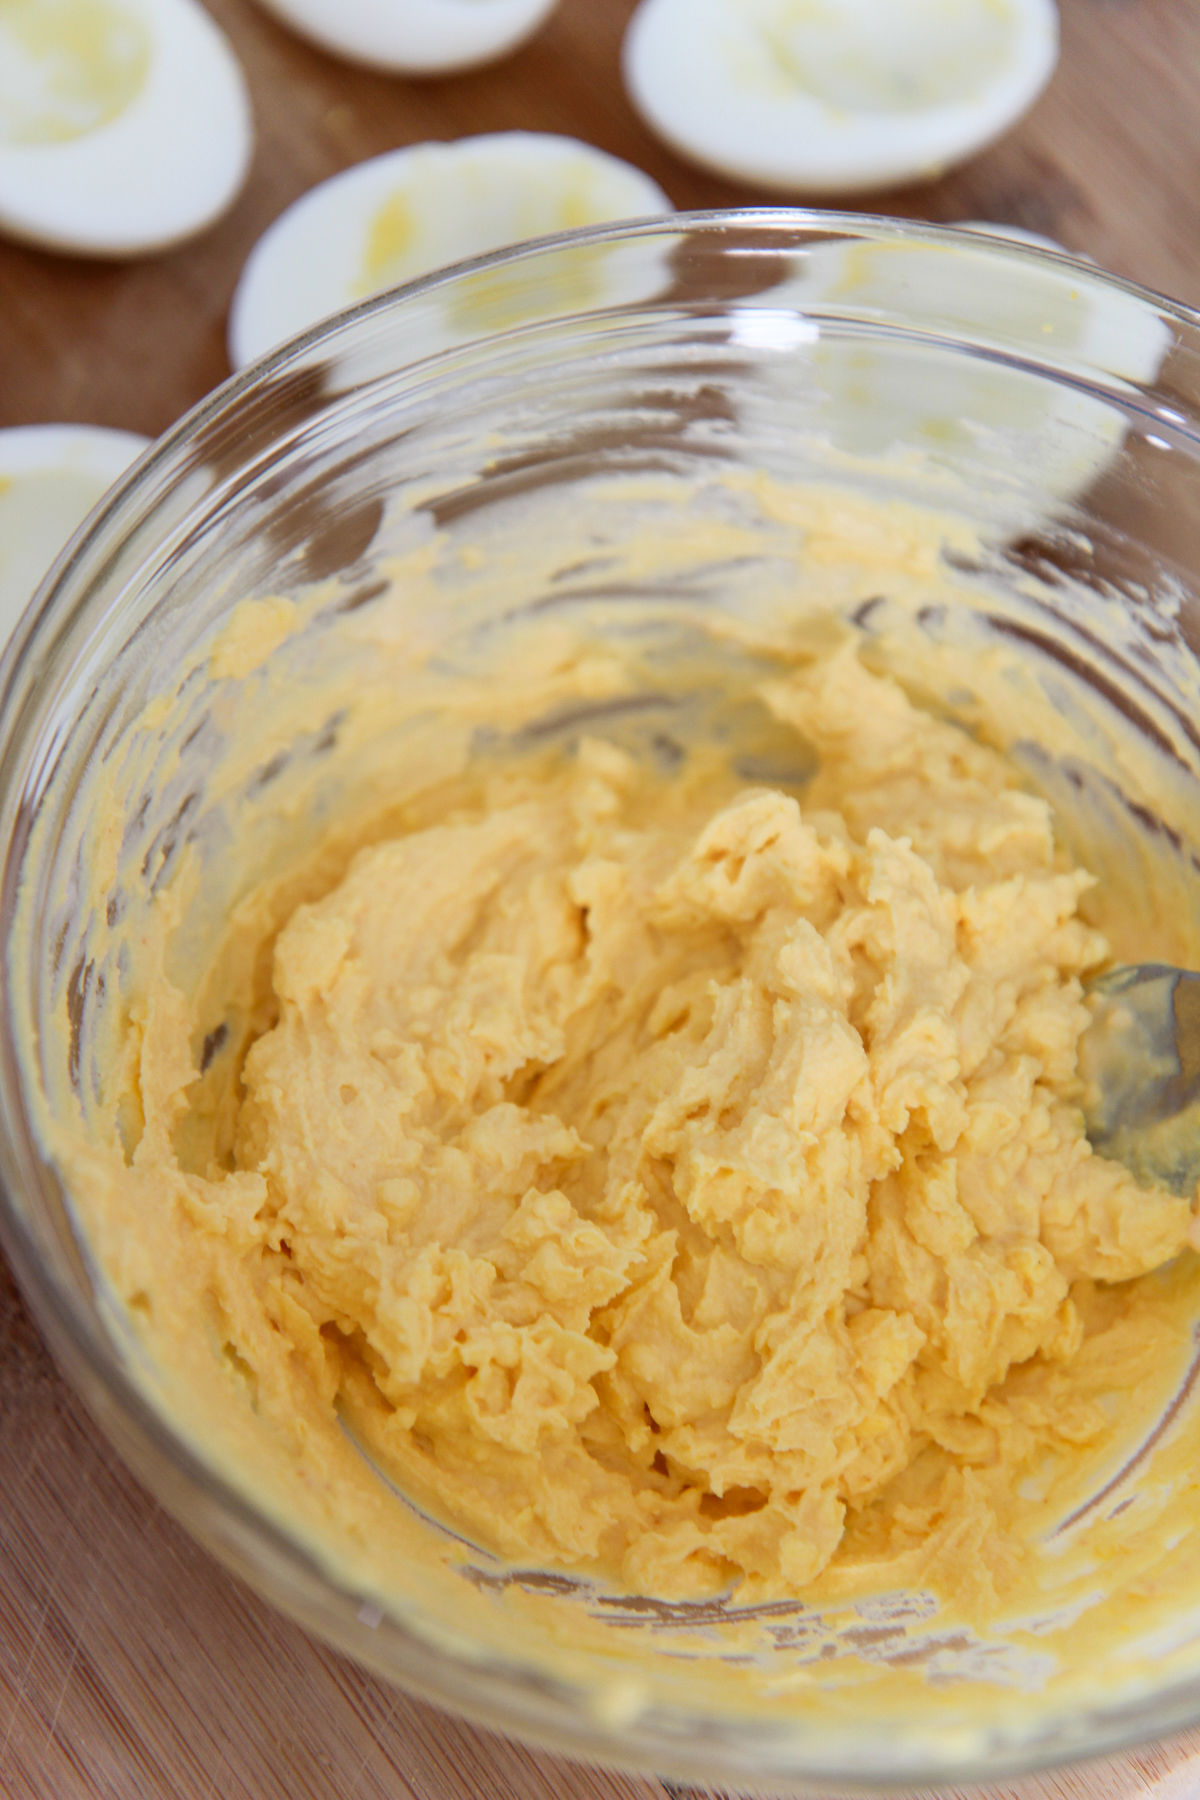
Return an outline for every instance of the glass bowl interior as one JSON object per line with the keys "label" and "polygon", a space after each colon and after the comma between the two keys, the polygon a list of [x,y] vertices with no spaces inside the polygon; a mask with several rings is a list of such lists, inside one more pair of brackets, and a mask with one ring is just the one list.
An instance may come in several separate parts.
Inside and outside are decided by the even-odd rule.
{"label": "glass bowl interior", "polygon": [[[1191,316],[1083,265],[980,237],[831,215],[774,212],[695,216],[587,233],[487,259],[362,307],[229,383],[153,449],[61,558],[4,660],[0,789],[6,964],[0,1044],[4,1242],[54,1353],[126,1458],[199,1538],[281,1606],[391,1679],[484,1721],[590,1757],[761,1787],[905,1785],[994,1774],[1093,1752],[1200,1717],[1200,1522],[1190,1516],[1200,1444],[1192,1334],[1069,1516],[1046,1519],[1037,1583],[1009,1618],[977,1628],[926,1591],[860,1592],[842,1600],[666,1601],[551,1569],[507,1566],[363,1467],[380,1536],[328,1530],[257,1454],[249,1399],[235,1429],[206,1385],[162,1366],[110,1273],[120,1253],[90,1212],[86,1174],[58,1154],[59,1136],[120,1112],[121,1038],[145,1004],[152,940],[180,987],[219,963],[227,922],[253,885],[299,863],[316,838],[377,814],[462,763],[598,730],[650,760],[724,726],[724,707],[779,650],[849,634],[911,690],[1004,745],[1106,890],[1115,956],[1136,961],[1151,930],[1157,955],[1196,964],[1199,831],[1200,332]],[[617,686],[602,656],[566,705],[554,675],[580,643],[618,648],[638,682]],[[215,986],[197,1059],[218,1055],[236,997],[236,971]]]}

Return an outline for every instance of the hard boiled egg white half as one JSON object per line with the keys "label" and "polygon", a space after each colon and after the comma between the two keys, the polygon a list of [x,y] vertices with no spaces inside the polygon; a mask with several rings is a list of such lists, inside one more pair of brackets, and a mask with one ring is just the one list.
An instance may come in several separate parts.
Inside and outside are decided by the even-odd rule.
{"label": "hard boiled egg white half", "polygon": [[[411,146],[359,164],[312,189],[276,220],[253,249],[236,287],[229,319],[229,356],[237,368],[310,325],[371,295],[446,265],[521,241],[591,224],[670,212],[670,201],[641,170],[583,143],[555,135],[513,132]],[[654,290],[662,271],[644,258],[635,271],[626,255],[599,247],[595,256],[571,259],[576,291],[556,297],[576,308],[612,303],[617,291],[628,301]],[[473,326],[477,335],[525,322],[525,303],[503,279],[483,273],[455,302],[458,312],[447,328]],[[439,346],[412,343],[413,358]]]}
{"label": "hard boiled egg white half", "polygon": [[0,651],[6,643],[36,587],[68,540],[97,502],[150,442],[132,433],[74,425],[25,426],[0,432]]}
{"label": "hard boiled egg white half", "polygon": [[547,18],[558,0],[263,0],[263,4],[284,22],[331,53],[362,64],[402,73],[429,74],[453,71],[486,63],[513,50]]}
{"label": "hard boiled egg white half", "polygon": [[1058,55],[1058,15],[1053,0],[642,0],[627,31],[623,53],[626,84],[633,102],[651,126],[682,155],[719,172],[783,194],[846,193],[932,177],[990,143],[1026,111],[1050,77]]}
{"label": "hard boiled egg white half", "polygon": [[48,248],[95,256],[136,256],[187,238],[211,223],[228,207],[242,185],[252,150],[251,110],[241,68],[228,42],[198,0],[2,0],[0,7],[0,230]]}
{"label": "hard boiled egg white half", "polygon": [[[1101,474],[1125,439],[1129,422],[1121,405],[1104,397],[1086,377],[1103,370],[1119,392],[1154,380],[1169,344],[1169,329],[1156,314],[1079,263],[1003,227],[971,228],[932,241],[820,242],[809,247],[797,273],[749,298],[730,326],[736,340],[764,350],[761,405],[751,383],[741,407],[751,428],[784,432],[788,443],[822,446],[856,464],[947,470],[957,483],[968,469],[999,530],[1026,530],[1067,506]],[[1081,380],[1052,379],[1029,366],[1031,346],[1052,365]],[[879,320],[909,321],[911,333],[879,333]],[[949,353],[944,346],[957,340],[979,347],[980,354]]]}

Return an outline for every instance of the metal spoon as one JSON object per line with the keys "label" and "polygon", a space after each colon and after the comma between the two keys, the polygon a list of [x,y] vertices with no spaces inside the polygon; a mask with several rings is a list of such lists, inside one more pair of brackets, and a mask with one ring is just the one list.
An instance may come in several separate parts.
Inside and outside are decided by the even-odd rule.
{"label": "metal spoon", "polygon": [[1150,963],[1115,968],[1089,983],[1088,1003],[1094,1018],[1080,1040],[1080,1067],[1085,1086],[1083,1106],[1089,1139],[1096,1150],[1125,1164],[1140,1179],[1157,1181],[1180,1194],[1192,1195],[1200,1178],[1200,974],[1169,965]]}

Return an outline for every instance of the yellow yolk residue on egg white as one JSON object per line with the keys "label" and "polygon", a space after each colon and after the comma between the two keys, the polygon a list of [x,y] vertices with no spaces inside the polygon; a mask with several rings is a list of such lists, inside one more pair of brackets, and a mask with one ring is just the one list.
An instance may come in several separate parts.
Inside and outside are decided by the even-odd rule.
{"label": "yellow yolk residue on egg white", "polygon": [[364,248],[362,272],[355,290],[356,296],[365,298],[377,292],[395,279],[403,279],[406,273],[405,265],[419,232],[409,199],[404,193],[397,193],[382,201],[371,220]]}
{"label": "yellow yolk residue on egg white", "polygon": [[784,4],[762,9],[756,25],[764,50],[779,66],[787,81],[839,113],[913,113],[971,95],[984,88],[1007,51],[1011,24],[1005,4],[967,8],[955,3],[910,8],[904,16],[885,14],[870,0],[784,0]]}
{"label": "yellow yolk residue on egg white", "polygon": [[150,45],[144,23],[110,0],[8,0],[0,15],[0,144],[29,145],[65,142],[107,125],[129,106],[144,83],[150,59]]}
{"label": "yellow yolk residue on egg white", "polygon": [[[298,1445],[347,1423],[378,1468],[458,1531],[513,1561],[588,1571],[645,1594],[801,1594],[822,1583],[930,1583],[971,1610],[990,1610],[1019,1577],[1026,1486],[1106,1444],[1114,1372],[1133,1385],[1174,1349],[1157,1286],[1138,1282],[1188,1245],[1190,1205],[1091,1153],[1075,1101],[1082,976],[1105,960],[1106,942],[1077,909],[1091,882],[1056,846],[1051,814],[997,753],[918,707],[845,648],[782,671],[761,690],[773,716],[816,752],[817,774],[798,794],[744,783],[701,753],[675,774],[654,773],[602,735],[486,773],[471,770],[291,911],[271,948],[265,913],[245,907],[241,927],[266,941],[267,1001],[235,1080],[198,1079],[189,1001],[163,982],[142,1027],[132,1158],[88,1175],[113,1228],[152,1214],[177,1241],[162,1273],[202,1298],[231,1371],[251,1388],[264,1431],[286,1436],[299,1391],[309,1412]],[[143,1312],[190,1314],[135,1254],[123,1252]]]}

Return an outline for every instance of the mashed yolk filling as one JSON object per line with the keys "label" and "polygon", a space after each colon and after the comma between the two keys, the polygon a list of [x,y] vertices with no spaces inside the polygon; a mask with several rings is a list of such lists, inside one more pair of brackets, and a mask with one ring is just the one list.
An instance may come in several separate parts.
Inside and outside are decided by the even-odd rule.
{"label": "mashed yolk filling", "polygon": [[839,1569],[1000,1585],[1019,1550],[1004,1534],[1016,1488],[1049,1457],[1102,1441],[1109,1424],[1100,1397],[1129,1331],[1125,1284],[1175,1257],[1188,1240],[1190,1207],[1091,1152],[1075,1097],[1084,976],[1106,960],[1106,943],[1077,911],[1091,880],[1056,849],[1051,815],[999,755],[927,713],[845,651],[767,684],[766,704],[817,752],[817,773],[800,794],[743,785],[701,760],[663,777],[606,740],[487,778],[435,821],[361,851],[336,887],[292,914],[274,945],[275,1022],[245,1054],[226,1165],[190,1172],[151,1121],[125,1176],[160,1207],[171,1192],[271,1328],[244,1331],[236,1350],[268,1392],[271,1356],[296,1361],[381,1467],[459,1530],[511,1558],[593,1571],[652,1594],[706,1593],[740,1579],[759,1591],[794,1592]]}

